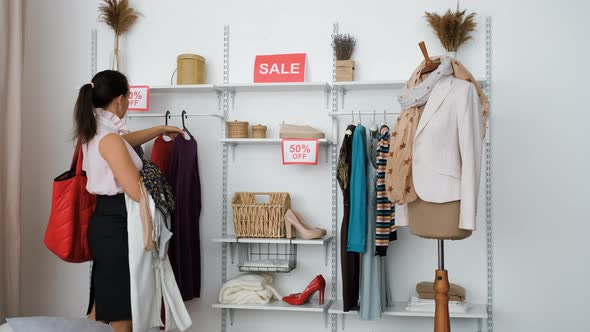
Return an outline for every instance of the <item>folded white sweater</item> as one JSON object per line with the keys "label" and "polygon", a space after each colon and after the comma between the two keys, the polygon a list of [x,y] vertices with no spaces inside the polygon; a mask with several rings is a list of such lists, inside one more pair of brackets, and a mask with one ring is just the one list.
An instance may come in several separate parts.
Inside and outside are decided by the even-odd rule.
{"label": "folded white sweater", "polygon": [[225,304],[267,304],[274,298],[278,300],[282,298],[278,293],[271,285],[272,281],[272,277],[268,275],[261,275],[249,273],[245,273],[237,276],[224,284],[220,291],[219,298],[220,303]]}
{"label": "folded white sweater", "polygon": [[[435,312],[435,300],[427,299],[421,299],[417,297],[411,297],[406,308],[407,311],[422,312]],[[449,313],[459,313],[464,314],[468,311],[471,306],[469,303],[465,302],[449,301]]]}

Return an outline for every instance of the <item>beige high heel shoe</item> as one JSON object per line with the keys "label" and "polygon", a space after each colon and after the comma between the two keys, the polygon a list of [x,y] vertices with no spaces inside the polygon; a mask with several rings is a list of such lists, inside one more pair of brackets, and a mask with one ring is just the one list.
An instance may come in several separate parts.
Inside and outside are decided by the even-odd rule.
{"label": "beige high heel shoe", "polygon": [[321,238],[326,235],[326,230],[319,228],[309,226],[304,223],[302,218],[293,211],[289,209],[285,214],[286,237],[291,239],[295,237],[295,232],[291,232],[293,227],[298,231],[302,238],[308,240]]}

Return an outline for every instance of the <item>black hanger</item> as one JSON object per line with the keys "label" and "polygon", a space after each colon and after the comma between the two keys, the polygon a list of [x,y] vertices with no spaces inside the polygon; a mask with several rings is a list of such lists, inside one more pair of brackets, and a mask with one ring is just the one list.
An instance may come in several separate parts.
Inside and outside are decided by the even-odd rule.
{"label": "black hanger", "polygon": [[170,118],[171,113],[168,109],[165,114],[165,125],[168,126],[168,121]]}
{"label": "black hanger", "polygon": [[192,139],[193,137],[193,136],[187,128],[185,124],[185,117],[188,118],[188,117],[185,110],[183,110],[181,115],[182,117],[182,121],[183,131],[187,133]]}

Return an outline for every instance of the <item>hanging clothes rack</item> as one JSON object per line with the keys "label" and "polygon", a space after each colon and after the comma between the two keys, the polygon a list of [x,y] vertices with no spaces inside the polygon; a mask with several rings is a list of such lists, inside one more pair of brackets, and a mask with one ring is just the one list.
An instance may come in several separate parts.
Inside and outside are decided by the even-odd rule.
{"label": "hanging clothes rack", "polygon": [[398,115],[402,112],[398,111],[389,111],[385,110],[387,111],[382,112],[364,111],[344,111],[332,112],[328,112],[328,115],[333,116],[349,116],[354,115],[352,116],[365,115],[371,115],[369,116],[378,115]]}
{"label": "hanging clothes rack", "polygon": [[[140,118],[159,117],[163,118],[167,117],[167,113],[155,113],[139,114],[136,113],[132,114],[128,114],[127,117],[130,118]],[[184,116],[189,117],[216,117],[222,120],[226,118],[221,114],[213,113],[185,113]],[[169,113],[168,116],[169,118],[176,117],[181,117],[184,115],[182,114],[173,114]]]}

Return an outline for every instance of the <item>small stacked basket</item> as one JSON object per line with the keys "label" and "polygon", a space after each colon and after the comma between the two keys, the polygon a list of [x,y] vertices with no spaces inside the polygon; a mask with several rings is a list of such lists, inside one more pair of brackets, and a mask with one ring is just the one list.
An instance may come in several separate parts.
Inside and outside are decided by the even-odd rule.
{"label": "small stacked basket", "polygon": [[[237,121],[232,121],[226,122],[227,130],[227,138],[249,138],[249,123],[244,121],[239,121],[235,120]],[[267,127],[259,124],[259,125],[252,126],[252,138],[266,138]]]}

